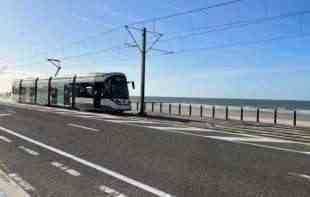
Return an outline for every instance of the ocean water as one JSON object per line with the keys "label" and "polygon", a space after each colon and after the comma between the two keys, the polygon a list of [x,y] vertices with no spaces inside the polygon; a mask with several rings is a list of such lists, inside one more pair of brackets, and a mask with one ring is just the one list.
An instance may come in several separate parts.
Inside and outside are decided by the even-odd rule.
{"label": "ocean water", "polygon": [[[151,102],[174,103],[180,103],[193,104],[216,105],[226,105],[239,107],[240,106],[250,107],[269,108],[280,108],[290,110],[298,109],[299,110],[310,110],[310,101],[305,101],[283,100],[278,100],[256,99],[238,99],[216,98],[196,98],[174,97],[146,97],[146,102]],[[139,97],[135,96],[134,96],[130,99],[135,102],[139,101]]]}

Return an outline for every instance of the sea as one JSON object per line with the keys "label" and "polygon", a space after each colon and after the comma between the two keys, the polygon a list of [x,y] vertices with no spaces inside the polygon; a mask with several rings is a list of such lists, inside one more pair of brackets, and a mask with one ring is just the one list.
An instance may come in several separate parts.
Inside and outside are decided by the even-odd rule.
{"label": "sea", "polygon": [[[238,99],[232,98],[234,99],[224,98],[204,98],[176,97],[155,97],[151,96],[153,97],[146,97],[145,100],[147,102],[151,102],[174,103],[197,104],[209,105],[213,105],[234,106],[238,107],[243,106],[251,107],[266,108],[281,108],[289,110],[293,110],[297,109],[302,110],[310,110],[310,101],[287,100],[279,100],[257,99]],[[131,99],[134,103],[135,102],[139,101],[139,97],[135,96],[132,96]]]}

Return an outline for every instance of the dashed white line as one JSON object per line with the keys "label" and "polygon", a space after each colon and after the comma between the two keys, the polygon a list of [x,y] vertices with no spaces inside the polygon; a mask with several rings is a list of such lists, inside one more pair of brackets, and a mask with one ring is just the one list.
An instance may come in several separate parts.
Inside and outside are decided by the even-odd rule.
{"label": "dashed white line", "polygon": [[7,113],[3,113],[5,114],[0,114],[0,117],[10,116],[12,114]]}
{"label": "dashed white line", "polygon": [[17,184],[21,186],[24,190],[29,191],[33,191],[36,189],[31,185],[19,175],[15,173],[10,173],[8,176],[12,178]]}
{"label": "dashed white line", "polygon": [[5,141],[3,142],[11,143],[12,141],[12,140],[6,137],[2,136],[0,136],[0,140]]}
{"label": "dashed white line", "polygon": [[69,123],[68,126],[69,126],[82,129],[88,130],[92,131],[99,132],[99,129],[97,129],[85,126],[72,123]]}
{"label": "dashed white line", "polygon": [[122,194],[115,190],[107,186],[103,185],[102,184],[99,188],[99,190],[103,192],[109,196],[118,197],[126,197],[126,195]]}
{"label": "dashed white line", "polygon": [[77,171],[68,167],[69,166],[66,166],[63,164],[59,162],[54,162],[56,161],[52,162],[51,161],[51,165],[61,170],[62,171],[63,171],[73,176],[80,176],[81,174]]}
{"label": "dashed white line", "polygon": [[48,150],[75,161],[83,165],[97,170],[98,171],[125,182],[138,188],[153,194],[157,196],[164,197],[162,196],[168,197],[172,197],[172,195],[153,187],[133,179],[114,171],[108,169],[104,167],[86,160],[78,157],[69,153],[63,151],[38,141],[25,136],[6,128],[0,126],[0,130],[14,136],[24,140]]}
{"label": "dashed white line", "polygon": [[66,170],[67,173],[73,176],[80,176],[81,174],[77,171],[73,169],[70,169]]}
{"label": "dashed white line", "polygon": [[39,154],[39,153],[35,151],[30,149],[23,146],[19,146],[20,149],[29,154],[34,156],[38,156]]}
{"label": "dashed white line", "polygon": [[292,172],[291,172],[287,174],[289,174],[289,175],[302,178],[309,180],[310,180],[310,175],[303,174]]}

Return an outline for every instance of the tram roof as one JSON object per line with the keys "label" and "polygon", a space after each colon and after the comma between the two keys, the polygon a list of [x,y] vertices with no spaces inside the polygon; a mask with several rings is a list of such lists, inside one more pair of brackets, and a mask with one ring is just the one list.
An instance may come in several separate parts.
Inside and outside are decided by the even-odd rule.
{"label": "tram roof", "polygon": [[[125,74],[120,72],[115,72],[105,73],[95,72],[97,73],[81,74],[73,74],[65,75],[57,77],[52,77],[52,79],[69,79],[74,77],[75,76],[79,79],[92,78],[90,79],[104,78],[112,76],[122,75],[125,76]],[[39,78],[32,77],[31,78],[17,79],[14,81],[16,82],[21,80],[26,81],[33,81],[37,79],[42,80],[47,80],[50,78],[42,77],[44,78],[37,77]]]}

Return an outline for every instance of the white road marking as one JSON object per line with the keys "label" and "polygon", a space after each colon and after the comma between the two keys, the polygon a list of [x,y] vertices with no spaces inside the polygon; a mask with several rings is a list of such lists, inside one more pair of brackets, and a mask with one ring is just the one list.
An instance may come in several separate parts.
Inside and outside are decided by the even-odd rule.
{"label": "white road marking", "polygon": [[[295,153],[307,155],[309,156],[310,154],[310,152],[299,151],[291,149],[282,148],[273,146],[258,144],[245,142],[237,141],[230,141],[230,142],[238,144],[243,144],[258,147],[262,148],[275,150],[282,151],[290,152]],[[208,135],[195,134],[181,131],[171,130],[161,130],[163,131],[171,133],[183,134],[184,135],[192,136],[204,138],[213,139],[214,136],[209,137]],[[288,142],[289,142],[296,143],[292,141],[287,141]],[[227,133],[232,134],[228,132],[223,132],[223,133]],[[149,128],[154,128],[152,127],[146,127]],[[241,134],[237,134],[235,135],[239,135]],[[255,136],[253,137],[257,137],[259,136]],[[220,131],[217,132],[221,133]],[[286,142],[286,140],[285,139],[285,144]],[[216,139],[219,140],[221,139]]]}
{"label": "white road marking", "polygon": [[99,188],[99,190],[103,191],[103,192],[109,196],[118,197],[126,197],[126,195],[122,194],[115,190],[107,186],[103,185],[102,184]]}
{"label": "white road marking", "polygon": [[279,139],[263,137],[232,137],[215,136],[208,136],[208,138],[216,139],[226,141],[237,141],[254,142],[264,142],[281,143],[293,143],[288,141]]}
{"label": "white road marking", "polygon": [[68,126],[75,127],[75,128],[79,128],[92,131],[99,132],[99,129],[97,129],[85,126],[71,123],[69,123]]}
{"label": "white road marking", "polygon": [[51,161],[51,165],[61,170],[62,171],[63,171],[73,176],[80,176],[81,174],[77,171],[73,169],[71,169],[67,166],[66,166],[63,164],[59,162],[54,162],[56,161],[52,162]]}
{"label": "white road marking", "polygon": [[34,191],[35,189],[35,188],[22,178],[22,177],[15,173],[12,173],[8,175],[10,177],[19,185],[25,190],[28,191]]}
{"label": "white road marking", "polygon": [[23,146],[19,146],[20,149],[27,153],[31,155],[36,156],[41,155],[39,153],[35,151],[30,149]]}
{"label": "white road marking", "polygon": [[0,117],[10,116],[12,114],[7,113],[3,113],[5,114],[0,114]]}
{"label": "white road marking", "polygon": [[171,130],[186,131],[200,131],[213,132],[217,132],[219,131],[208,129],[199,128],[193,127],[171,127],[155,126],[149,126],[148,128],[156,129],[161,130]]}
{"label": "white road marking", "polygon": [[155,122],[148,121],[138,120],[106,120],[104,121],[115,123],[126,123],[124,124],[128,123],[131,124],[129,123],[133,123],[148,124],[154,124]]}
{"label": "white road marking", "polygon": [[8,138],[3,136],[0,136],[0,140],[5,141],[3,142],[11,143],[13,141]]}
{"label": "white road marking", "polygon": [[73,176],[80,176],[81,174],[77,171],[73,169],[70,169],[66,170],[67,173]]}
{"label": "white road marking", "polygon": [[309,180],[310,180],[310,175],[303,174],[291,172],[287,174],[289,174],[289,175],[298,177],[303,178]]}
{"label": "white road marking", "polygon": [[172,195],[153,187],[133,179],[114,171],[108,169],[104,167],[86,160],[78,157],[69,153],[63,151],[38,141],[25,136],[6,128],[0,126],[0,130],[7,133],[24,140],[48,150],[75,161],[81,164],[86,166],[97,170],[98,171],[113,177],[129,184],[146,191],[160,197],[172,197]]}

